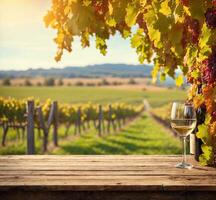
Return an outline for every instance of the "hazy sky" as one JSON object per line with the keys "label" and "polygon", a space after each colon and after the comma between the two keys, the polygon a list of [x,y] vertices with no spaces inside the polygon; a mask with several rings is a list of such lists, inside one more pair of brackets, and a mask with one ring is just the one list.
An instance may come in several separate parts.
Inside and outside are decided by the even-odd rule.
{"label": "hazy sky", "polygon": [[137,64],[138,60],[134,49],[131,49],[129,40],[122,40],[118,34],[108,42],[108,53],[106,56],[102,56],[96,48],[95,50],[95,42],[91,42],[92,46],[90,48],[82,49],[78,37],[73,44],[73,51],[71,54],[67,53],[64,54],[61,62],[57,63],[54,61],[54,57],[56,49],[55,43],[53,41],[55,34],[54,30],[45,28],[43,21],[43,16],[45,15],[51,4],[51,0],[0,0],[0,70],[15,69],[37,68],[40,67],[46,68],[53,67],[61,67],[70,65],[77,66],[83,66],[91,64],[106,63],[120,63]]}

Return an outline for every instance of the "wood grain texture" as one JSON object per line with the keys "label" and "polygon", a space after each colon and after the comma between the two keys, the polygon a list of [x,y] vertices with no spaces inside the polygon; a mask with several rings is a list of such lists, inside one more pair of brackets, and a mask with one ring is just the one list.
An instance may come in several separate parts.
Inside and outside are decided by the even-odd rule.
{"label": "wood grain texture", "polygon": [[106,200],[110,199],[114,200],[129,199],[137,200],[142,199],[185,199],[189,198],[200,199],[215,199],[216,191],[216,172],[215,168],[201,166],[189,156],[187,160],[195,166],[190,170],[183,170],[175,168],[174,165],[182,160],[180,156],[131,156],[127,155],[121,156],[115,156],[111,155],[107,156],[72,156],[28,155],[29,156],[0,156],[0,196],[4,199],[46,199],[100,199]]}

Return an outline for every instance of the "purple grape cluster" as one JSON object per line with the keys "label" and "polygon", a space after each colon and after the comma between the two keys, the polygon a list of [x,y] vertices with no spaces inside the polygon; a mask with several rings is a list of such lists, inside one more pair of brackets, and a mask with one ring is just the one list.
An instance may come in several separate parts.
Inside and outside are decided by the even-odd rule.
{"label": "purple grape cluster", "polygon": [[213,111],[212,113],[212,117],[216,119],[216,111]]}
{"label": "purple grape cluster", "polygon": [[202,67],[202,71],[203,77],[202,75],[203,82],[207,84],[211,84],[216,83],[216,47],[213,47],[212,49],[212,53],[209,57],[208,59],[204,60],[202,64],[203,64]]}
{"label": "purple grape cluster", "polygon": [[216,28],[216,9],[214,8],[208,8],[205,14],[205,19],[207,20],[205,20],[208,27],[212,29]]}
{"label": "purple grape cluster", "polygon": [[184,36],[183,38],[186,38],[182,40],[182,43],[183,47],[187,45],[185,44],[189,41],[190,41],[195,44],[197,44],[199,38],[200,32],[200,25],[198,20],[190,18],[191,17],[186,17],[185,21],[184,28],[183,32]]}

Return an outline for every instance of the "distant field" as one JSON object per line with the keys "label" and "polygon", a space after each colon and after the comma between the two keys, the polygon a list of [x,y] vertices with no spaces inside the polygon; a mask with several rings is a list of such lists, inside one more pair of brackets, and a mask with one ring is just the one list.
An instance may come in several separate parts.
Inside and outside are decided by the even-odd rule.
{"label": "distant field", "polygon": [[186,98],[186,92],[181,90],[171,90],[151,91],[133,90],[129,90],[123,89],[125,90],[107,88],[93,87],[77,87],[73,86],[69,87],[16,87],[10,86],[12,87],[0,87],[0,96],[7,97],[23,98],[31,96],[43,100],[50,98],[53,100],[57,100],[61,102],[74,103],[82,103],[91,101],[91,102],[104,104],[109,103],[116,102],[137,103],[141,103],[144,98],[148,99],[152,107],[157,107],[165,104],[172,101],[177,100],[182,100]]}

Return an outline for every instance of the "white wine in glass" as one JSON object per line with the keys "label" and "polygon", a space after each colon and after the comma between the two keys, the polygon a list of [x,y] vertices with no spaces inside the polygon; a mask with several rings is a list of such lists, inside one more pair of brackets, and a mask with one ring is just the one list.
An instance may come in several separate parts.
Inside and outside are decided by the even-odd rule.
{"label": "white wine in glass", "polygon": [[188,103],[182,103],[174,102],[172,106],[171,115],[171,126],[174,131],[180,136],[182,140],[183,150],[183,157],[182,162],[176,165],[177,168],[184,168],[188,169],[192,168],[192,165],[187,163],[186,162],[186,137],[193,131],[196,126],[196,113],[194,108],[192,104]]}
{"label": "white wine in glass", "polygon": [[190,119],[192,120],[184,119],[178,119],[176,120],[171,120],[171,127],[175,130],[173,131],[177,132],[180,137],[185,137],[189,135],[194,129],[196,126],[196,119]]}

